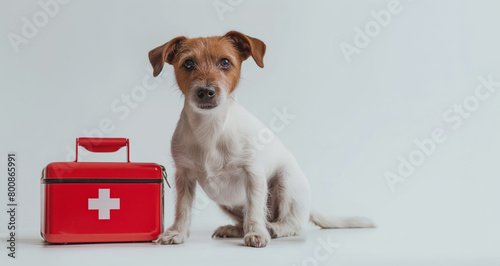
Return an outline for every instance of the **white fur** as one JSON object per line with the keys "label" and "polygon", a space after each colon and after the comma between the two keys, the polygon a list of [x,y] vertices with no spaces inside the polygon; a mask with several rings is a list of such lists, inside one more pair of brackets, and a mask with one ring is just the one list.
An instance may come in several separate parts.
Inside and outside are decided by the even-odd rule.
{"label": "white fur", "polygon": [[[299,234],[309,218],[318,225],[324,227],[337,227],[335,221],[340,221],[311,213],[309,184],[293,156],[274,135],[271,142],[261,141],[258,136],[264,130],[271,133],[264,125],[232,99],[234,95],[228,95],[222,89],[218,106],[209,110],[197,108],[193,95],[186,95],[184,107],[172,139],[171,149],[176,167],[175,177],[177,192],[176,215],[174,224],[159,237],[158,243],[165,244],[183,243],[189,234],[191,211],[197,181],[211,199],[218,203],[227,214],[234,219],[235,225],[220,226],[214,233],[214,237],[243,237],[246,246],[263,247],[269,243],[271,237],[283,237]],[[351,224],[359,226],[356,220],[347,220],[343,219],[339,227],[347,227]],[[364,227],[374,226],[370,222],[362,224]]]}

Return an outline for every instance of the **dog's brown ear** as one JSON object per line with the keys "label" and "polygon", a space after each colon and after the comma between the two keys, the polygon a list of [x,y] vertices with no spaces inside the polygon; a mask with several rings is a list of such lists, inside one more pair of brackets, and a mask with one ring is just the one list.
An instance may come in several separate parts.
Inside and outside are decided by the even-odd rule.
{"label": "dog's brown ear", "polygon": [[163,45],[158,47],[154,49],[149,52],[149,59],[154,71],[152,76],[156,77],[162,72],[163,66],[165,62],[172,64],[175,57],[175,55],[178,51],[182,42],[188,38],[181,36],[173,39]]}
{"label": "dog's brown ear", "polygon": [[259,39],[248,36],[236,31],[230,31],[223,36],[232,40],[235,46],[243,57],[243,60],[246,60],[251,55],[258,66],[262,68],[264,67],[263,58],[265,54],[266,49],[266,45]]}

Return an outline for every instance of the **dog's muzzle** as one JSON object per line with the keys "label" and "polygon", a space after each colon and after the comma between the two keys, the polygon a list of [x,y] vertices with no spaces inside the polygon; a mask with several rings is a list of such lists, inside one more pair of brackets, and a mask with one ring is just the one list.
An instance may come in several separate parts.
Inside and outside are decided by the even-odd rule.
{"label": "dog's muzzle", "polygon": [[195,100],[198,107],[202,109],[210,109],[214,108],[218,105],[216,99],[217,101],[217,93],[214,87],[199,87],[196,93],[196,100]]}

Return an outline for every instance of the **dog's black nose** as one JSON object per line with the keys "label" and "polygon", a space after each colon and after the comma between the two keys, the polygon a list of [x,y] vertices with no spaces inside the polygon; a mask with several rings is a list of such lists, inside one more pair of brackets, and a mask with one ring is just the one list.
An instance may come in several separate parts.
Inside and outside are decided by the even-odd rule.
{"label": "dog's black nose", "polygon": [[211,99],[212,98],[216,95],[216,90],[212,87],[202,87],[198,89],[197,95],[200,99],[207,100]]}

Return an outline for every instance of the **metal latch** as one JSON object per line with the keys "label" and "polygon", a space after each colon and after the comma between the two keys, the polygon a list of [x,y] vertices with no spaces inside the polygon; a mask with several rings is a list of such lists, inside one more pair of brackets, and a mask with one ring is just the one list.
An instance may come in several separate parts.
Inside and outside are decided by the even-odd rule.
{"label": "metal latch", "polygon": [[167,184],[170,189],[171,187],[167,179],[167,173],[165,167],[162,165],[160,165],[160,166],[162,170],[162,175]]}

